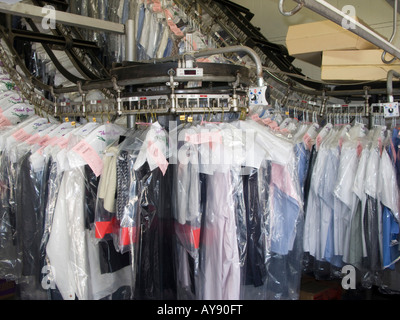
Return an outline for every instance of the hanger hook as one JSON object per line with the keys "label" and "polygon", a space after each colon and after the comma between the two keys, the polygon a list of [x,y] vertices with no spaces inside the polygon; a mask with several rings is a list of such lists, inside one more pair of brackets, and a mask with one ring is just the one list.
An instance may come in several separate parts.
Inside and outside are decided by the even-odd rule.
{"label": "hanger hook", "polygon": [[279,3],[278,7],[281,14],[285,16],[292,16],[302,9],[303,5],[304,5],[303,1],[300,1],[295,8],[290,11],[285,11],[283,8],[284,4],[284,0],[280,0]]}

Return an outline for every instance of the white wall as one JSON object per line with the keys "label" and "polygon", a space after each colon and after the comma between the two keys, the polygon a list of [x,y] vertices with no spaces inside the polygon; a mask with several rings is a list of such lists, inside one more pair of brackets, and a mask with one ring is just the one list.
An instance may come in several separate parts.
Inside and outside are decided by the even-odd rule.
{"label": "white wall", "polygon": [[[249,9],[255,15],[251,21],[253,25],[260,28],[264,36],[271,42],[285,45],[285,40],[288,26],[322,20],[324,18],[306,8],[302,8],[298,13],[291,17],[287,17],[280,14],[278,7],[279,0],[231,0],[234,2]],[[392,34],[393,22],[393,7],[388,4],[386,0],[327,0],[325,1],[339,9],[346,5],[351,5],[355,7],[357,16],[374,31],[388,40]],[[320,69],[307,63],[297,60],[293,63],[302,69],[304,74],[315,79],[320,79]],[[400,30],[399,26],[392,44],[400,48]],[[290,0],[286,0],[284,10],[290,10],[296,6],[296,2]],[[400,26],[400,17],[398,24]]]}

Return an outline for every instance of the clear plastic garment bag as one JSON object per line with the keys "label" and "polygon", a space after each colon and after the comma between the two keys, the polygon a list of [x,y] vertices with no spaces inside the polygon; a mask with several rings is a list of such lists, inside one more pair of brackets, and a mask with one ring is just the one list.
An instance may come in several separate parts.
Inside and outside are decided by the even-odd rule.
{"label": "clear plastic garment bag", "polygon": [[368,289],[373,285],[382,286],[382,271],[393,266],[399,256],[397,252],[398,222],[398,189],[395,166],[396,160],[391,130],[381,125],[374,125],[369,131],[363,123],[357,122],[351,125],[347,123],[339,125],[327,123],[319,133],[316,140],[316,157],[312,169],[307,202],[306,201],[304,238],[305,262],[305,272],[313,272],[316,277],[322,279],[340,278],[343,265],[353,265],[361,275],[360,283]]}

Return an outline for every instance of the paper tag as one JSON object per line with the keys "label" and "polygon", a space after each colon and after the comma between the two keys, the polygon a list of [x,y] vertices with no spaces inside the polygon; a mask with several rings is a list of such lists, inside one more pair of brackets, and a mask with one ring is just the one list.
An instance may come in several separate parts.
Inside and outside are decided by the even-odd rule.
{"label": "paper tag", "polygon": [[263,120],[262,118],[262,122],[266,125],[268,125],[272,122],[271,118],[265,118]]}
{"label": "paper tag", "polygon": [[0,127],[7,126],[11,126],[12,124],[6,117],[2,116],[0,118]]}
{"label": "paper tag", "polygon": [[25,131],[25,130],[21,128],[22,129],[17,130],[12,136],[18,141],[24,141],[28,139],[31,135]]}
{"label": "paper tag", "polygon": [[307,133],[303,136],[303,140],[305,147],[308,149],[306,150],[311,150],[312,146],[312,140],[311,136]]}
{"label": "paper tag", "polygon": [[54,146],[58,140],[60,138],[56,136],[56,137],[51,138],[41,143],[42,145],[46,147],[46,146],[51,145],[49,146]]}
{"label": "paper tag", "polygon": [[63,137],[61,137],[57,140],[56,144],[62,149],[63,149],[67,148],[69,140]]}
{"label": "paper tag", "polygon": [[356,148],[357,152],[357,156],[360,157],[363,149],[362,145],[360,141],[358,141],[357,146],[357,150]]}
{"label": "paper tag", "polygon": [[279,129],[279,127],[276,121],[270,121],[272,122],[268,123],[268,126],[272,129]]}
{"label": "paper tag", "polygon": [[168,164],[169,164],[161,150],[156,146],[156,144],[150,141],[149,140],[148,147],[148,151],[152,158],[157,164],[162,172],[164,176],[168,166]]}
{"label": "paper tag", "polygon": [[286,134],[290,132],[289,129],[285,128],[281,129],[280,128],[280,132]]}
{"label": "paper tag", "polygon": [[44,146],[48,144],[46,143],[52,139],[47,135],[44,136],[40,138],[42,139],[39,139],[38,144],[42,146]]}
{"label": "paper tag", "polygon": [[72,152],[73,151],[80,155],[91,168],[97,177],[101,174],[103,166],[103,161],[91,145],[89,144],[84,140],[80,141],[75,147],[72,148]]}
{"label": "paper tag", "polygon": [[37,144],[38,142],[41,138],[39,134],[35,134],[31,136],[26,140],[26,144],[27,143],[30,145]]}

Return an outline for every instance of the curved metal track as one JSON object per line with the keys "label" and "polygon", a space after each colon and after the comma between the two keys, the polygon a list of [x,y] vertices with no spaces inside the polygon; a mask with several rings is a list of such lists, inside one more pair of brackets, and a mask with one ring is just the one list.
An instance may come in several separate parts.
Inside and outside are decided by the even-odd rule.
{"label": "curved metal track", "polygon": [[[288,85],[303,94],[316,96],[323,93],[336,96],[363,96],[367,85],[370,92],[384,92],[386,88],[386,82],[373,82],[361,84],[349,83],[330,85],[304,78],[300,70],[293,65],[294,58],[289,55],[287,49],[283,46],[269,42],[250,21],[253,15],[247,9],[226,0],[176,0],[176,2],[191,19],[195,20],[203,33],[210,36],[221,46],[243,45],[251,48],[259,55],[264,66],[277,70],[275,78],[278,84]],[[121,72],[121,66],[110,70],[101,62],[95,52],[91,48],[79,49],[66,46],[65,51],[76,69],[81,73],[81,77],[77,77],[64,68],[53,53],[50,47],[44,43],[43,47],[60,73],[75,85],[65,88],[54,88],[53,93],[65,93],[79,90],[78,82],[83,90],[99,89],[103,91],[107,88],[107,93],[112,93],[116,96],[112,77],[116,76],[119,85],[125,85],[129,86],[136,85],[143,81],[150,81],[148,77],[142,78],[131,72]],[[55,35],[64,37],[66,42],[70,43],[71,37],[84,40],[78,28],[57,25],[57,29],[53,31]],[[34,85],[46,91],[51,91],[53,88],[28,74],[29,72],[22,59],[16,55],[15,60],[20,66],[27,77],[31,79]],[[212,18],[212,25],[203,23],[201,14],[196,10],[200,8]],[[8,40],[7,30],[2,29],[2,36],[14,54],[16,53],[12,42]],[[224,38],[213,30],[213,25],[218,25],[224,34]],[[43,6],[46,1],[38,0],[33,0],[33,4]],[[57,9],[63,10],[67,8],[66,3],[61,2]],[[35,24],[27,19],[34,32],[38,32]],[[92,61],[92,66],[85,63],[84,55]],[[160,61],[154,60],[143,63],[155,63]],[[125,66],[125,71],[132,67]],[[282,70],[285,74],[278,74]]]}

